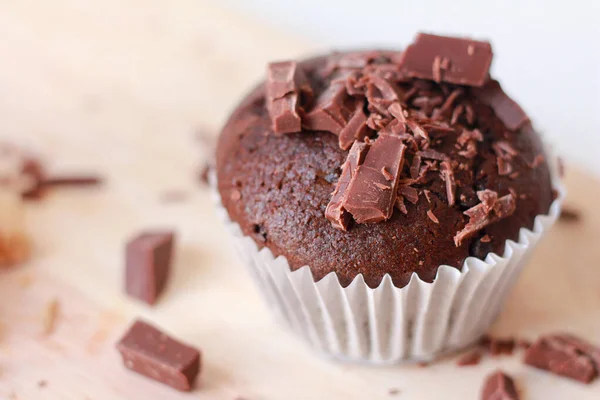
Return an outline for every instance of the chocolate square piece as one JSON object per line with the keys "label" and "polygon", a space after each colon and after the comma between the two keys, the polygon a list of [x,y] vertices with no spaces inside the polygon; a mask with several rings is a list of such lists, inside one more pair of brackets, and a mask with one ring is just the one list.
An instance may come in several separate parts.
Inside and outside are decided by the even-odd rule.
{"label": "chocolate square piece", "polygon": [[126,262],[125,285],[126,293],[149,304],[154,304],[156,300],[165,287],[168,277],[171,264],[174,233],[169,231],[160,231],[152,232],[148,231],[140,234],[129,242],[126,247]]}
{"label": "chocolate square piece", "polygon": [[181,343],[170,337],[148,323],[138,320],[130,328],[117,345],[117,348],[121,354],[125,366],[133,371],[182,391],[190,391],[200,369],[200,352],[196,349]]}
{"label": "chocolate square piece", "polygon": [[433,80],[437,82],[444,82],[470,86],[482,86],[488,79],[489,70],[493,56],[491,46],[488,42],[475,41],[470,39],[447,37],[420,33],[413,44],[404,51],[399,62],[401,71],[411,77]]}

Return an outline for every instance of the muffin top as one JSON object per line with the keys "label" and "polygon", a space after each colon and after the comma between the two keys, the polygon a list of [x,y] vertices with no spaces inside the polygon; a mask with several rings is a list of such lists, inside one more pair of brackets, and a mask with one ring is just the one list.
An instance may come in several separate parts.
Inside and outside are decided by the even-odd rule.
{"label": "muffin top", "polygon": [[285,256],[293,270],[308,265],[317,281],[333,271],[345,287],[360,273],[371,288],[377,286],[388,273],[397,287],[405,286],[413,273],[431,283],[440,264],[459,268],[469,255],[482,259],[490,252],[503,254],[506,239],[518,240],[520,227],[532,228],[535,216],[547,213],[553,198],[551,179],[540,139],[523,110],[503,92],[499,84],[488,76],[492,55],[490,43],[422,34],[404,51],[367,51],[333,54],[300,62],[287,61],[269,64],[266,81],[253,90],[232,113],[221,134],[217,149],[216,168],[220,197],[232,220],[261,247],[267,247],[277,256]]}

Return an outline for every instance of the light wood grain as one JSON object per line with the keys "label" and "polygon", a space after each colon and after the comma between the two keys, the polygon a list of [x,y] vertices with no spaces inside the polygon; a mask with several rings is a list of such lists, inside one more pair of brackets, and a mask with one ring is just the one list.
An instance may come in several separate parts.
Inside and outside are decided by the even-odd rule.
{"label": "light wood grain", "polygon": [[[265,60],[295,56],[309,51],[311,47],[196,0],[173,2],[151,0],[59,1],[6,0],[0,3],[0,136],[39,150],[52,171],[98,172],[108,180],[104,188],[54,191],[43,202],[27,204],[27,225],[35,245],[32,261],[21,268],[0,272],[0,397],[32,400],[233,399],[239,395],[251,400],[308,399],[387,399],[389,388],[399,388],[404,399],[476,399],[483,376],[500,366],[515,376],[530,398],[559,398],[598,399],[600,383],[587,387],[524,367],[516,356],[484,361],[479,367],[458,369],[450,358],[423,369],[415,366],[379,368],[334,364],[318,356],[273,322],[245,271],[234,257],[224,231],[213,214],[209,194],[197,184],[196,171],[207,156],[192,134],[200,126],[214,133],[236,101],[263,72]],[[571,192],[568,202],[583,211],[583,223],[559,226],[542,245],[520,281],[494,331],[531,337],[555,329],[569,329],[590,339],[600,337],[600,215],[596,203],[600,195],[600,183],[573,171],[567,180]],[[124,370],[113,344],[137,315],[153,321],[172,334],[204,349],[204,368],[198,389],[189,394],[181,394]],[[122,295],[123,244],[138,228],[174,226],[178,233],[174,273],[164,297],[151,309]],[[60,304],[53,332],[44,333],[44,313],[53,298]],[[189,198],[182,203],[162,204],[161,193],[174,189],[187,191]]]}

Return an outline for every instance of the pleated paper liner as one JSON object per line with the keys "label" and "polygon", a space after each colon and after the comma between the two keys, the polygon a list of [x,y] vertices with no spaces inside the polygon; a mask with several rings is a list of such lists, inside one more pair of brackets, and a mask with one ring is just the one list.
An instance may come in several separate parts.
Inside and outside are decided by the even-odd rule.
{"label": "pleated paper liner", "polygon": [[396,288],[387,274],[377,288],[369,288],[360,274],[345,288],[341,286],[335,273],[331,273],[316,283],[308,265],[292,272],[285,256],[274,257],[268,248],[259,249],[253,239],[243,234],[238,224],[230,220],[227,212],[220,203],[214,173],[211,180],[218,213],[228,228],[240,257],[258,284],[267,302],[292,329],[314,347],[329,356],[344,361],[390,364],[412,361],[429,361],[442,354],[458,350],[478,340],[496,319],[509,293],[538,243],[557,219],[565,192],[559,180],[555,160],[547,150],[553,185],[558,194],[547,215],[537,215],[532,230],[521,228],[518,241],[507,240],[503,256],[490,253],[484,261],[473,257],[466,258],[461,270],[445,265],[440,266],[435,279],[432,283],[423,282],[415,273],[406,287]]}

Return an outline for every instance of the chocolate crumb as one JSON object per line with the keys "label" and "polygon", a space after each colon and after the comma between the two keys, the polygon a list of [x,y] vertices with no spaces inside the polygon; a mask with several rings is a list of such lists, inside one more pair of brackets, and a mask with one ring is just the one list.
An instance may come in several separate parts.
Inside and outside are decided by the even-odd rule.
{"label": "chocolate crumb", "polygon": [[51,335],[54,331],[56,327],[56,323],[58,318],[60,309],[60,305],[57,299],[52,299],[47,303],[45,307],[42,321],[43,325],[43,335],[47,336]]}
{"label": "chocolate crumb", "polygon": [[463,356],[459,357],[456,363],[459,367],[469,366],[473,366],[479,364],[481,360],[482,356],[482,352],[479,350],[475,349],[462,355]]}
{"label": "chocolate crumb", "polygon": [[209,183],[209,177],[211,169],[211,168],[210,164],[206,163],[201,169],[199,175],[199,181],[204,185],[208,185]]}
{"label": "chocolate crumb", "polygon": [[164,192],[160,195],[160,199],[161,203],[167,204],[174,203],[180,203],[185,201],[188,197],[188,193],[182,190],[178,190],[174,189],[173,190],[169,190]]}
{"label": "chocolate crumb", "polygon": [[480,242],[484,243],[488,243],[491,242],[491,237],[487,234],[484,235],[484,236],[480,238]]}
{"label": "chocolate crumb", "polygon": [[559,218],[560,221],[572,223],[570,222],[577,222],[581,220],[581,214],[577,210],[566,207],[564,207],[561,211]]}
{"label": "chocolate crumb", "polygon": [[40,380],[37,384],[38,388],[45,388],[47,385],[47,381],[45,380]]}
{"label": "chocolate crumb", "polygon": [[402,392],[397,388],[391,388],[388,390],[388,394],[392,396],[394,396],[399,394]]}

